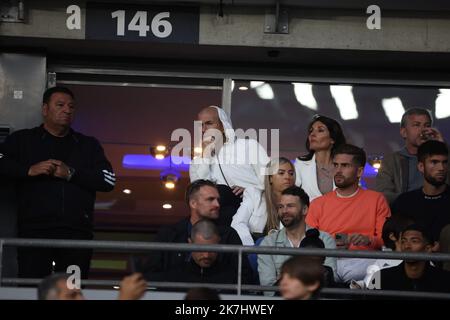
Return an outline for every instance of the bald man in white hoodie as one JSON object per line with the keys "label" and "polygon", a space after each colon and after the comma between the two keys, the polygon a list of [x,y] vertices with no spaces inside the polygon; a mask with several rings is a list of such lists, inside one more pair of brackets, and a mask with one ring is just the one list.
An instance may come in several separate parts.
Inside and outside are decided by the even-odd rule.
{"label": "bald man in white hoodie", "polygon": [[[204,142],[203,147],[206,148],[209,144],[214,143],[216,152],[210,156],[204,156],[193,160],[190,167],[190,174],[191,182],[200,179],[208,179],[214,181],[218,184],[222,184],[230,186],[236,195],[241,195],[246,187],[254,187],[262,190],[263,187],[265,167],[269,160],[265,149],[255,139],[241,139],[236,136],[230,120],[224,110],[216,106],[211,106],[202,109],[198,115],[198,120],[202,122],[202,133],[204,136]],[[208,129],[215,129],[221,131],[223,135],[222,141],[210,140],[211,134],[208,134]]]}
{"label": "bald man in white hoodie", "polygon": [[[266,165],[270,160],[265,149],[255,140],[236,137],[230,118],[223,109],[216,106],[210,106],[201,110],[198,115],[198,121],[202,121],[203,147],[203,151],[214,146],[214,152],[204,152],[203,157],[195,158],[190,165],[190,176],[191,182],[200,179],[206,179],[214,181],[218,184],[227,185],[232,189],[234,194],[241,197],[246,198],[245,193],[252,192],[261,192],[264,188],[264,176],[266,169]],[[214,135],[214,131],[209,129],[215,129],[221,132],[222,136]],[[242,239],[241,233],[237,230],[244,244],[252,244]]]}

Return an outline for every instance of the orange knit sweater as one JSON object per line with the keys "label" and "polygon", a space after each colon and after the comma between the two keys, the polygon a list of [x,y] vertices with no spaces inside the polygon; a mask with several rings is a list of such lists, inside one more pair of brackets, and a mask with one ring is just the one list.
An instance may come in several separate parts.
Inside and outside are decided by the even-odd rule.
{"label": "orange knit sweater", "polygon": [[353,234],[355,233],[367,236],[372,240],[370,246],[358,246],[350,245],[349,249],[356,250],[379,249],[383,245],[382,234],[382,229],[386,218],[390,216],[390,210],[387,202],[383,194],[370,190],[364,190],[360,188],[357,194],[350,198],[341,198],[337,196],[336,191],[330,192],[312,201],[306,217],[306,223],[310,226],[329,233],[334,236],[338,233]]}

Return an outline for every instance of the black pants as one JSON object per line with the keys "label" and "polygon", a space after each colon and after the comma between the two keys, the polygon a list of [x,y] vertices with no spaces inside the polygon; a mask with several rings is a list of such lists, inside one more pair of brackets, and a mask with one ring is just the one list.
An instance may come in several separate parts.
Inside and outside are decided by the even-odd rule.
{"label": "black pants", "polygon": [[[92,250],[88,249],[52,248],[20,247],[17,252],[18,260],[19,278],[43,278],[52,273],[52,271],[65,273],[69,265],[76,265],[81,269],[81,279],[87,279],[89,271],[92,254]],[[65,228],[50,228],[52,229],[30,230],[19,230],[19,238],[57,239],[92,240],[93,236],[90,232]],[[53,261],[55,265],[53,268]]]}
{"label": "black pants", "polygon": [[219,225],[231,226],[232,219],[235,214],[239,208],[241,204],[242,199],[234,194],[231,188],[226,185],[216,185],[219,192],[220,198],[219,202],[220,204],[220,208],[219,217],[216,222]]}

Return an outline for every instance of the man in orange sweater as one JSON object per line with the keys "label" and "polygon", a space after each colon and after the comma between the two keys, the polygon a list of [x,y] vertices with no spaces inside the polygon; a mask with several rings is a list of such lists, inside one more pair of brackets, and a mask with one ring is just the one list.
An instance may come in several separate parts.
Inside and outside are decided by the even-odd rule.
{"label": "man in orange sweater", "polygon": [[[359,181],[362,175],[366,161],[366,155],[363,149],[349,144],[345,144],[338,147],[335,151],[333,157],[335,190],[315,199],[311,204],[306,219],[307,224],[314,228],[327,232],[336,238],[336,245],[338,249],[362,250],[376,250],[381,248],[383,244],[382,235],[382,229],[386,218],[390,216],[390,210],[387,202],[383,194],[369,190],[364,190],[359,187]],[[361,280],[364,276],[366,267],[373,261],[366,259],[338,259],[338,281],[348,282],[352,280]]]}

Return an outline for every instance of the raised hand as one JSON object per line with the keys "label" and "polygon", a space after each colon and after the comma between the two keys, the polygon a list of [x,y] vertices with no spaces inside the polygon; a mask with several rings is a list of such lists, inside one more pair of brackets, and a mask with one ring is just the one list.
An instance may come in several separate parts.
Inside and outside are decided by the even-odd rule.
{"label": "raised hand", "polygon": [[131,275],[124,278],[123,279],[120,284],[119,300],[137,300],[141,298],[144,294],[147,288],[147,283],[143,277],[142,273],[135,273]]}

